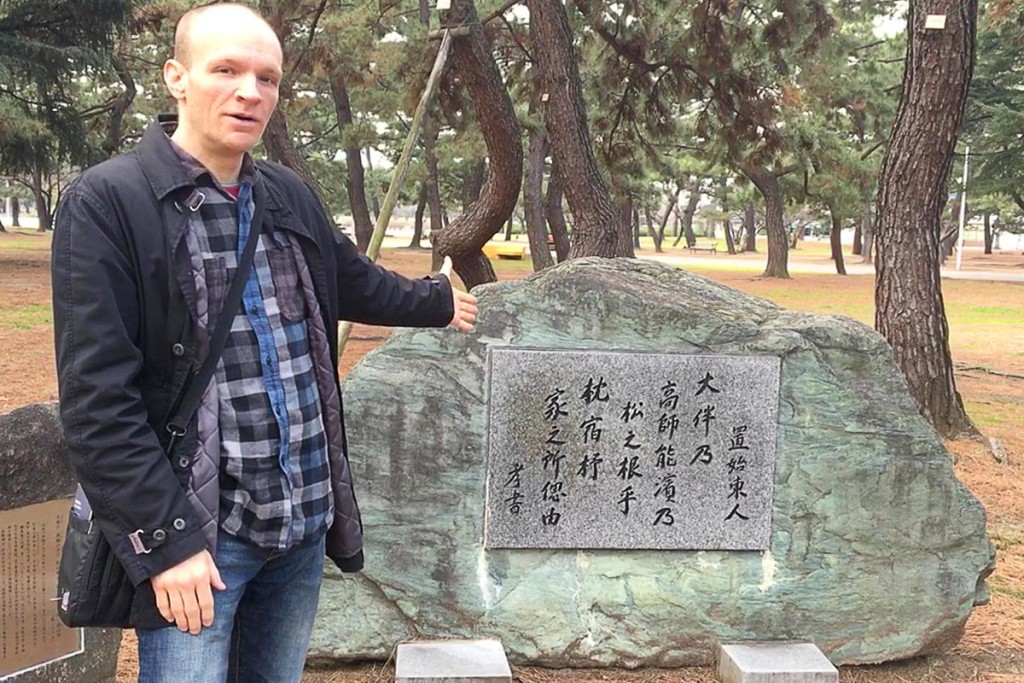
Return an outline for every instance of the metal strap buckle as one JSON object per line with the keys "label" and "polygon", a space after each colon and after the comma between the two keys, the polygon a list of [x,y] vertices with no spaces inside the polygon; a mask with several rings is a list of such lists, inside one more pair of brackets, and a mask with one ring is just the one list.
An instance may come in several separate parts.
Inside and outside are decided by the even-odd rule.
{"label": "metal strap buckle", "polygon": [[205,201],[206,197],[204,193],[197,189],[195,189],[185,201],[186,207],[192,212],[196,212],[202,205]]}
{"label": "metal strap buckle", "polygon": [[140,536],[145,532],[141,529],[139,529],[127,535],[136,554],[150,554],[151,549],[146,548]]}

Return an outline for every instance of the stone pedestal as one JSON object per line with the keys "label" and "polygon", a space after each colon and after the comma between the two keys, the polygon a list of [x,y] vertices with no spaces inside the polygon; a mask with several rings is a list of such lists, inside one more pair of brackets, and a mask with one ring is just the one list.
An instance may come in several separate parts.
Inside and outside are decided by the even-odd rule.
{"label": "stone pedestal", "polygon": [[838,670],[813,643],[786,643],[764,642],[760,643],[727,644],[720,647],[718,673],[723,683],[838,683]]}
{"label": "stone pedestal", "polygon": [[396,683],[512,683],[511,670],[501,643],[496,640],[453,640],[404,643],[398,646],[396,657]]}

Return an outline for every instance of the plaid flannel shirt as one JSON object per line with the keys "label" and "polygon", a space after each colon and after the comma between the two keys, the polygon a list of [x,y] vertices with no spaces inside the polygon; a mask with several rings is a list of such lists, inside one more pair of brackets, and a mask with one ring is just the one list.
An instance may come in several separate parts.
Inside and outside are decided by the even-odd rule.
{"label": "plaid flannel shirt", "polygon": [[[233,323],[214,377],[218,389],[220,445],[220,526],[224,531],[265,548],[286,549],[327,529],[333,512],[327,442],[307,326],[309,309],[297,274],[302,252],[286,232],[262,233],[245,286],[240,310],[233,312]],[[176,151],[204,197],[189,219],[193,239],[185,240],[199,249],[203,271],[197,274],[198,313],[210,334],[216,326],[225,297],[249,233],[254,207],[252,194],[255,166],[247,154],[243,163],[237,200],[224,190],[200,162],[175,145]]]}

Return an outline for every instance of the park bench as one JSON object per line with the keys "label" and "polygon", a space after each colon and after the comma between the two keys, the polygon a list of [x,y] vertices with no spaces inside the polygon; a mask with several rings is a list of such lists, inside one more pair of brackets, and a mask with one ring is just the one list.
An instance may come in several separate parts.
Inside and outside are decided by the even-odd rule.
{"label": "park bench", "polygon": [[521,244],[508,242],[492,243],[484,244],[483,251],[484,255],[490,259],[503,259],[522,260],[525,256],[526,246]]}
{"label": "park bench", "polygon": [[717,254],[717,244],[696,244],[688,246],[690,253],[695,253],[699,251],[706,251],[712,254]]}

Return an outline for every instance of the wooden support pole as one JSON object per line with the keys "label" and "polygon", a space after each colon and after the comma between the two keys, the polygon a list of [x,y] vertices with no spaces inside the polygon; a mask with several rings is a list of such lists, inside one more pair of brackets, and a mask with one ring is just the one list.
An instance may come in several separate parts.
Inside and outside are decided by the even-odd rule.
{"label": "wooden support pole", "polygon": [[[397,201],[399,192],[406,176],[412,159],[412,153],[418,138],[423,115],[432,97],[444,68],[450,50],[452,37],[456,32],[452,30],[445,30],[433,67],[414,114],[407,137],[383,204],[377,218],[372,236],[365,255],[373,262],[377,260],[386,230]],[[339,327],[338,354],[342,353],[351,333],[352,323],[344,320]]]}

